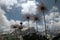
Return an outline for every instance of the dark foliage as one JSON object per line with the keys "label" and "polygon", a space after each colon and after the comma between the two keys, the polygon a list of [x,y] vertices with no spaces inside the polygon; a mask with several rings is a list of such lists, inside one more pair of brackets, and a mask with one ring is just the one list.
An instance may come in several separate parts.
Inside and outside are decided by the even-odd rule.
{"label": "dark foliage", "polygon": [[35,34],[37,33],[31,33],[33,34],[23,36],[23,39],[26,40],[48,40],[45,36],[39,35]]}
{"label": "dark foliage", "polygon": [[52,39],[53,40],[60,40],[60,34],[57,35],[57,36]]}

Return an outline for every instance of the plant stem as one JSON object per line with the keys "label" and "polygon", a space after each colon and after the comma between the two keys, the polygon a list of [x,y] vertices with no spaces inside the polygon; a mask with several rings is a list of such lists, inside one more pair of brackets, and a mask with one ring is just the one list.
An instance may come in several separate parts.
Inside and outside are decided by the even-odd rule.
{"label": "plant stem", "polygon": [[37,22],[36,20],[36,28],[38,34],[38,29]]}
{"label": "plant stem", "polygon": [[45,15],[43,10],[44,21],[45,31],[45,35],[47,39],[47,31],[46,26]]}

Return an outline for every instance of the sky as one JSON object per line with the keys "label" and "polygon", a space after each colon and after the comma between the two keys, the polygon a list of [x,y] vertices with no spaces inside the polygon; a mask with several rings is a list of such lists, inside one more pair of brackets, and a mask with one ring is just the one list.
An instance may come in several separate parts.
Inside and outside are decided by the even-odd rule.
{"label": "sky", "polygon": [[[47,28],[48,31],[49,29],[52,33],[54,30],[58,31],[56,30],[60,30],[60,24],[59,26],[60,22],[60,7],[59,3],[60,5],[60,0],[57,0],[56,5],[54,1],[56,0],[0,0],[0,32],[4,31],[8,31],[8,32],[12,30],[11,27],[11,25],[15,24],[19,24],[22,20],[24,26],[25,25],[27,27],[28,27],[28,23],[27,20],[24,19],[24,16],[27,14],[32,15],[32,16],[37,14],[38,13],[36,7],[37,9],[37,5],[42,3],[43,2],[46,6],[48,10],[47,9],[47,13],[45,13],[45,17]],[[38,31],[42,32],[43,31],[45,30],[43,18],[43,14],[39,12],[39,16],[40,20],[38,24],[37,23],[38,27]],[[36,29],[35,25],[34,27],[35,24],[36,23],[32,20],[29,21],[30,27],[33,27]]]}

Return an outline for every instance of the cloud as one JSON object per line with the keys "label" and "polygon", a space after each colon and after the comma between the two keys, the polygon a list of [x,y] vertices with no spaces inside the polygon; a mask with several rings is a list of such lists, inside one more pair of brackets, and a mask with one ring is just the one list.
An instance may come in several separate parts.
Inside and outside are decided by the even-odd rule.
{"label": "cloud", "polygon": [[22,3],[22,10],[21,11],[23,15],[28,13],[31,14],[36,15],[37,9],[36,10],[37,6],[37,2],[35,1],[29,1],[31,0],[28,1],[24,3]]}
{"label": "cloud", "polygon": [[12,6],[14,6],[14,4],[18,4],[17,0],[0,0],[0,6],[2,6],[2,5],[7,7],[7,9],[12,9]]}
{"label": "cloud", "polygon": [[53,6],[52,10],[50,10],[50,13],[45,15],[46,19],[46,22],[48,23],[46,23],[49,29],[49,30],[53,31],[56,30],[56,31],[60,30],[60,24],[59,26],[60,22],[60,12],[56,11],[58,10],[58,8]]}
{"label": "cloud", "polygon": [[[23,7],[22,12],[25,12],[26,7],[28,12],[30,11],[32,14],[34,11],[34,14],[36,10],[36,6],[37,2],[34,0],[0,0],[0,8],[2,6],[6,6],[7,9],[12,9],[12,6],[18,7],[21,7],[22,4],[22,9]],[[16,5],[17,6],[15,6],[15,5]],[[25,6],[25,7],[24,8],[24,6]],[[33,12],[32,13],[32,11],[33,11]]]}
{"label": "cloud", "polygon": [[0,31],[10,31],[10,25],[8,19],[6,18],[4,10],[3,11],[0,7],[0,29],[3,29]]}
{"label": "cloud", "polygon": [[15,24],[15,20],[11,19],[10,21],[10,25],[14,25]]}

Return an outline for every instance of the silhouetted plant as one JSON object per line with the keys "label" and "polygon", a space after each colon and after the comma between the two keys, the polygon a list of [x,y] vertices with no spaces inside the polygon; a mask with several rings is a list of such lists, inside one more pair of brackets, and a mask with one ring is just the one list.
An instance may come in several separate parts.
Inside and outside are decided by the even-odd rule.
{"label": "silhouetted plant", "polygon": [[38,16],[34,16],[34,21],[39,21],[40,20]]}
{"label": "silhouetted plant", "polygon": [[27,20],[30,20],[30,16],[28,12],[25,16],[26,21]]}
{"label": "silhouetted plant", "polygon": [[[15,38],[18,38],[17,37],[16,30],[18,26],[19,25],[13,24],[15,25],[11,25],[14,30],[15,28],[15,32],[14,35],[15,33]],[[14,39],[16,40],[18,39]]]}
{"label": "silhouetted plant", "polygon": [[39,10],[37,11],[42,11],[43,12],[47,10],[46,6],[42,3],[39,5],[38,5],[37,9]]}
{"label": "silhouetted plant", "polygon": [[[25,15],[25,19],[28,21],[28,25],[29,29],[30,29],[29,23],[31,15],[28,13]],[[29,30],[29,31],[30,31],[31,30]]]}
{"label": "silhouetted plant", "polygon": [[47,7],[42,3],[42,4],[37,6],[39,7],[37,8],[39,12],[40,10],[43,14],[44,20],[45,32],[47,38],[47,32],[46,27],[47,29],[46,24],[45,15],[44,11],[45,13],[47,11]]}
{"label": "silhouetted plant", "polygon": [[20,24],[19,29],[23,29],[23,28],[22,24],[24,23],[20,22]]}
{"label": "silhouetted plant", "polygon": [[28,28],[29,26],[30,15],[28,14],[26,14],[25,17],[28,22]]}
{"label": "silhouetted plant", "polygon": [[40,19],[39,20],[39,16],[35,15],[34,18],[35,23],[36,21],[36,27],[38,33],[38,28],[37,23]]}
{"label": "silhouetted plant", "polygon": [[18,27],[16,25],[12,25],[12,28],[15,29]]}
{"label": "silhouetted plant", "polygon": [[[23,29],[23,24],[24,23],[20,22],[20,26],[18,28],[20,31],[20,35],[21,37],[22,33],[21,29]],[[21,39],[20,38],[20,40],[21,40]]]}
{"label": "silhouetted plant", "polygon": [[24,23],[20,22],[21,25]]}
{"label": "silhouetted plant", "polygon": [[60,33],[57,33],[59,34],[52,39],[53,40],[60,40]]}

